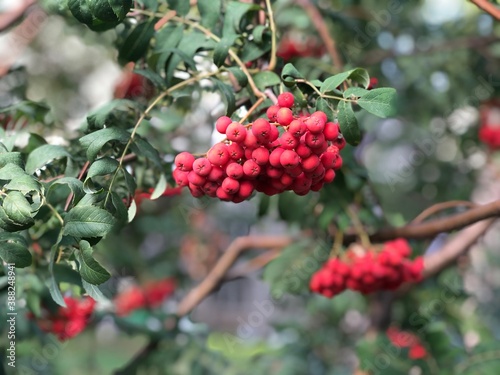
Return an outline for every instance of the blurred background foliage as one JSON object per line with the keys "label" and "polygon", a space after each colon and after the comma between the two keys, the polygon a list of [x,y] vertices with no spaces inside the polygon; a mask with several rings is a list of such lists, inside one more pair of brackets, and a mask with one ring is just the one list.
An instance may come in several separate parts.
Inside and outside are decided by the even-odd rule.
{"label": "blurred background foliage", "polygon": [[[261,196],[237,205],[183,195],[142,202],[136,219],[119,233],[112,234],[96,246],[97,257],[113,276],[101,289],[110,299],[128,284],[168,277],[178,279],[178,291],[155,310],[140,309],[123,318],[109,313],[109,306],[100,305],[89,330],[64,344],[40,332],[32,321],[18,315],[18,367],[22,374],[108,374],[125,365],[153,336],[163,340],[132,374],[352,374],[357,367],[375,374],[497,374],[500,367],[500,305],[497,298],[500,292],[498,241],[498,231],[490,231],[479,250],[444,272],[399,296],[363,296],[348,291],[332,300],[307,292],[308,276],[315,271],[303,266],[304,246],[288,257],[280,257],[263,270],[248,270],[248,261],[258,250],[242,257],[217,292],[201,303],[192,314],[177,321],[173,316],[179,299],[208,273],[221,253],[235,237],[250,234],[299,234],[302,228],[317,232],[319,240],[309,245],[329,249],[328,225],[334,217],[341,229],[351,225],[341,208],[353,201],[363,202],[360,217],[369,228],[406,223],[427,207],[440,201],[469,199],[481,186],[480,174],[498,158],[477,141],[480,104],[499,95],[500,25],[469,2],[459,0],[385,1],[361,0],[315,1],[345,62],[345,68],[363,67],[384,86],[398,89],[398,116],[384,120],[360,111],[358,119],[364,131],[363,142],[356,149],[348,145],[343,151],[345,172],[319,194],[300,197],[290,194],[272,197]],[[67,144],[86,126],[85,116],[110,101],[123,72],[117,62],[118,48],[133,20],[98,34],[74,20],[57,1],[46,0],[39,2],[48,12],[28,48],[21,52],[11,70],[0,81],[0,106],[5,107],[27,100],[42,103],[18,105],[6,133],[0,129],[0,137],[5,139],[26,129],[45,138],[50,144]],[[215,139],[213,123],[225,110],[219,93],[199,91],[154,112],[152,119],[139,130],[171,162],[176,151],[205,151]],[[289,0],[273,1],[280,45],[280,65],[291,61],[308,80],[322,79],[336,72],[313,23],[301,6]],[[393,302],[387,321],[419,336],[429,355],[424,359],[410,361],[404,349],[394,347],[382,333],[374,342],[369,319],[375,301]],[[417,254],[439,248],[446,236],[440,236],[433,242],[411,242]],[[295,290],[289,285],[277,285],[288,268],[299,277],[301,286]],[[1,55],[9,54],[11,44],[5,34],[0,36]],[[139,186],[149,186],[148,169],[139,172]],[[25,278],[19,289],[35,288],[38,280]],[[0,10],[7,10],[13,2],[2,0]],[[255,308],[265,300],[269,310]],[[18,301],[19,312],[30,302]],[[6,293],[0,295],[0,305],[5,306]],[[478,194],[480,200],[492,199],[488,194]]]}

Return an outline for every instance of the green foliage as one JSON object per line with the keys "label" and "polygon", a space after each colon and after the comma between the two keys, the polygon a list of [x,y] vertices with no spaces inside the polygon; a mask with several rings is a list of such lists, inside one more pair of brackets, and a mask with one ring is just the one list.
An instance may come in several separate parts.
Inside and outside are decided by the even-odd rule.
{"label": "green foliage", "polygon": [[68,6],[70,11],[77,20],[85,24],[94,31],[103,31],[114,27],[122,22],[132,6],[132,0],[68,0]]}

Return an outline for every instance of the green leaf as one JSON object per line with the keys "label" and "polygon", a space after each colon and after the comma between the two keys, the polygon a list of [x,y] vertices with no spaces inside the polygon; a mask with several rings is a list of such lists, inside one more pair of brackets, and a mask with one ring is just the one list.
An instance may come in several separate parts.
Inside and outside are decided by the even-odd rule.
{"label": "green leaf", "polygon": [[267,29],[267,27],[263,25],[256,25],[252,31],[252,34],[254,38],[255,43],[259,44],[263,42],[264,38],[264,33]]}
{"label": "green leaf", "polygon": [[0,168],[1,168],[11,163],[16,165],[22,168],[24,168],[24,161],[21,153],[19,152],[3,152],[5,153],[0,152]]}
{"label": "green leaf", "polygon": [[101,266],[93,257],[93,249],[87,241],[83,240],[79,242],[80,249],[75,252],[75,256],[79,264],[79,270],[83,280],[93,285],[98,285],[103,283],[108,280],[111,276],[108,271]]}
{"label": "green leaf", "polygon": [[248,78],[244,72],[242,71],[240,67],[236,66],[232,67],[228,67],[227,70],[234,76],[238,83],[242,88],[247,86],[248,84]]}
{"label": "green leaf", "polygon": [[53,160],[58,159],[67,158],[67,169],[72,167],[72,157],[70,153],[66,149],[61,146],[55,145],[48,145],[48,144],[37,148],[30,153],[28,157],[25,170],[28,174],[32,174],[44,166],[48,164]]}
{"label": "green leaf", "polygon": [[321,93],[325,93],[327,92],[336,90],[342,83],[348,79],[351,79],[361,84],[366,88],[369,84],[369,76],[366,70],[361,68],[356,68],[351,70],[337,74],[325,80],[322,85],[320,89]]}
{"label": "green leaf", "polygon": [[103,31],[112,28],[121,23],[132,6],[132,0],[68,0],[68,6],[72,14],[77,20],[87,25],[91,29],[97,31]]}
{"label": "green leaf", "polygon": [[157,8],[158,10],[158,5],[159,5],[157,0],[137,0],[148,9],[153,12],[156,12]]}
{"label": "green leaf", "polygon": [[256,85],[260,90],[264,90],[267,87],[273,86],[277,85],[281,83],[281,79],[280,78],[276,73],[269,71],[261,71],[253,76],[254,81]]}
{"label": "green leaf", "polygon": [[82,181],[78,180],[77,178],[71,177],[64,177],[53,181],[47,191],[47,199],[52,191],[57,188],[58,185],[67,185],[70,189],[73,194],[73,202],[77,202],[84,196],[83,185]]}
{"label": "green leaf", "polygon": [[32,225],[21,225],[17,223],[10,218],[9,218],[4,209],[0,204],[0,228],[4,229],[5,231],[12,232],[17,232],[28,228]]}
{"label": "green leaf", "polygon": [[225,38],[234,35],[238,35],[242,30],[242,19],[248,12],[253,11],[257,11],[261,9],[260,7],[251,3],[244,3],[236,1],[231,1],[227,3],[224,18],[223,30],[222,34]]}
{"label": "green leaf", "polygon": [[117,141],[123,144],[127,143],[130,138],[130,133],[122,129],[114,127],[102,129],[87,135],[79,139],[79,141],[83,148],[86,149],[87,158],[91,161],[94,161],[102,148],[107,142],[113,141]]}
{"label": "green leaf", "polygon": [[219,20],[222,12],[222,0],[198,0],[197,3],[198,9],[200,13],[202,26],[212,30]]}
{"label": "green leaf", "polygon": [[122,123],[125,116],[119,114],[127,114],[131,108],[138,108],[138,104],[130,100],[124,99],[115,99],[93,111],[87,116],[88,130],[95,130],[102,129],[106,127],[110,127],[116,124],[117,125]]}
{"label": "green leaf", "polygon": [[271,50],[271,44],[267,43],[263,44],[259,44],[253,41],[246,41],[241,49],[240,56],[243,62],[250,62],[256,60]]}
{"label": "green leaf", "polygon": [[66,307],[66,304],[63,298],[56,279],[54,272],[55,256],[57,254],[63,234],[62,229],[59,234],[55,244],[51,247],[51,251],[49,257],[49,272],[50,276],[47,281],[47,285],[49,289],[51,296],[56,303],[63,307]]}
{"label": "green leaf", "polygon": [[118,52],[118,60],[123,63],[137,61],[145,55],[149,47],[149,43],[155,32],[154,27],[154,20],[148,20],[148,21],[138,24],[125,39]]}
{"label": "green leaf", "polygon": [[357,102],[358,105],[374,115],[384,118],[392,116],[396,114],[396,90],[392,88],[379,88],[372,90],[368,93],[360,98]]}
{"label": "green leaf", "polygon": [[137,188],[137,186],[136,182],[134,178],[127,169],[123,168],[122,167],[121,171],[124,177],[125,183],[130,194],[134,194]]}
{"label": "green leaf", "polygon": [[223,65],[228,55],[230,47],[232,46],[235,40],[235,37],[223,37],[217,44],[214,50],[213,58],[215,66],[219,67]]}
{"label": "green leaf", "polygon": [[10,191],[4,199],[3,202],[3,208],[7,216],[13,221],[17,224],[24,226],[33,224],[34,220],[32,217],[32,209],[30,204],[22,193],[18,191]]}
{"label": "green leaf", "polygon": [[94,206],[79,206],[77,205],[66,214],[64,221],[64,235],[73,236],[79,238],[98,237],[102,237],[111,231],[117,220],[107,211],[101,208]]}
{"label": "green leaf", "polygon": [[91,297],[96,301],[101,302],[110,303],[109,299],[105,296],[104,295],[97,285],[92,285],[94,284],[89,283],[82,278],[82,283],[83,287],[89,296]]}
{"label": "green leaf", "polygon": [[351,96],[358,97],[356,98],[361,97],[366,94],[370,92],[371,91],[358,87],[351,87],[346,90],[343,93],[344,98],[351,98]]}
{"label": "green leaf", "polygon": [[131,203],[128,209],[128,221],[129,223],[132,222],[135,217],[137,213],[137,205],[135,201],[135,200],[132,199]]}
{"label": "green leaf", "polygon": [[170,9],[172,9],[176,11],[178,15],[183,16],[184,16],[189,12],[190,8],[190,2],[185,0],[168,0],[167,2]]}
{"label": "green leaf", "polygon": [[19,165],[12,163],[8,163],[0,169],[0,180],[7,180],[5,181],[11,180],[17,177],[25,176],[26,174],[25,170],[21,167]]}
{"label": "green leaf", "polygon": [[153,162],[157,167],[162,168],[162,160],[158,151],[145,139],[138,135],[136,135],[130,149],[138,156],[141,156]]}
{"label": "green leaf", "polygon": [[0,258],[2,258],[4,262],[14,264],[16,268],[22,268],[30,266],[32,262],[32,258],[31,254],[28,249],[28,245],[24,237],[18,234],[10,233],[0,233]]}
{"label": "green leaf", "polygon": [[12,190],[16,190],[22,192],[23,194],[27,194],[31,192],[35,192],[41,193],[42,187],[40,183],[32,176],[25,174],[24,175],[13,179],[8,184],[4,186],[5,189]]}
{"label": "green leaf", "polygon": [[337,114],[340,127],[342,133],[348,143],[354,146],[358,145],[361,140],[361,132],[356,118],[350,103],[345,101],[341,101],[338,105],[338,114]]}
{"label": "green leaf", "polygon": [[108,157],[104,157],[94,161],[89,168],[87,174],[86,180],[87,180],[93,177],[98,176],[108,175],[113,173],[117,170],[119,166],[119,162],[115,159]]}
{"label": "green leaf", "polygon": [[167,181],[164,174],[162,174],[161,173],[160,178],[152,194],[151,195],[151,200],[154,200],[160,197],[166,189],[167,187]]}
{"label": "green leaf", "polygon": [[225,103],[227,107],[226,115],[229,116],[233,113],[236,107],[235,106],[236,100],[235,102],[235,97],[234,92],[230,86],[222,82],[216,78],[212,77],[211,80],[215,83],[217,87],[221,92],[223,100]]}
{"label": "green leaf", "polygon": [[[156,53],[160,53],[164,52],[164,49],[176,48],[183,37],[184,33],[184,25],[177,25],[173,24],[168,24],[156,33],[155,38],[156,43],[154,49]],[[161,71],[157,65],[155,70],[159,73]],[[165,66],[166,59],[162,63],[161,69],[163,69],[164,64]]]}
{"label": "green leaf", "polygon": [[287,63],[283,68],[281,75],[281,77],[284,82],[287,86],[293,85],[296,79],[302,79],[304,78],[299,71],[295,68],[293,64],[289,63]]}

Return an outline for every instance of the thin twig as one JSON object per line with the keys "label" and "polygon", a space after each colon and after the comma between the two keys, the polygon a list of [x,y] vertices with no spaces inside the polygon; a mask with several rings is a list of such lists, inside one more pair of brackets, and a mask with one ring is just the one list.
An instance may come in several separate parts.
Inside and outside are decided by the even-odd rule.
{"label": "thin twig", "polygon": [[448,201],[446,202],[439,203],[429,207],[419,214],[411,223],[413,224],[417,224],[422,222],[429,217],[434,215],[437,213],[447,209],[461,207],[465,207],[472,208],[478,206],[470,201]]}
{"label": "thin twig", "polygon": [[276,26],[274,20],[274,16],[271,3],[271,0],[265,0],[266,4],[269,21],[270,28],[272,36],[271,45],[271,56],[267,70],[272,71],[275,69],[277,60],[276,55],[277,51],[276,42],[277,35],[276,37],[277,30],[276,32]]}
{"label": "thin twig", "polygon": [[177,316],[184,316],[194,309],[221,281],[229,269],[238,258],[241,253],[245,250],[254,249],[272,249],[283,248],[294,241],[290,236],[247,236],[236,238],[229,246],[223,255],[219,259],[214,267],[200,284],[189,292],[179,304],[177,311]]}

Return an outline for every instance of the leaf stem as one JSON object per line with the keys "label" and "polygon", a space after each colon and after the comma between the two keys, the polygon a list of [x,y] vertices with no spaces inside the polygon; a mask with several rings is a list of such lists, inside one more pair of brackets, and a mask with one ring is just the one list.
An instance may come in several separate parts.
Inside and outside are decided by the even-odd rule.
{"label": "leaf stem", "polygon": [[266,4],[269,21],[269,24],[272,36],[271,45],[271,56],[267,70],[272,71],[275,69],[277,60],[276,55],[277,51],[276,40],[276,26],[274,20],[274,16],[271,3],[271,0],[266,0]]}

